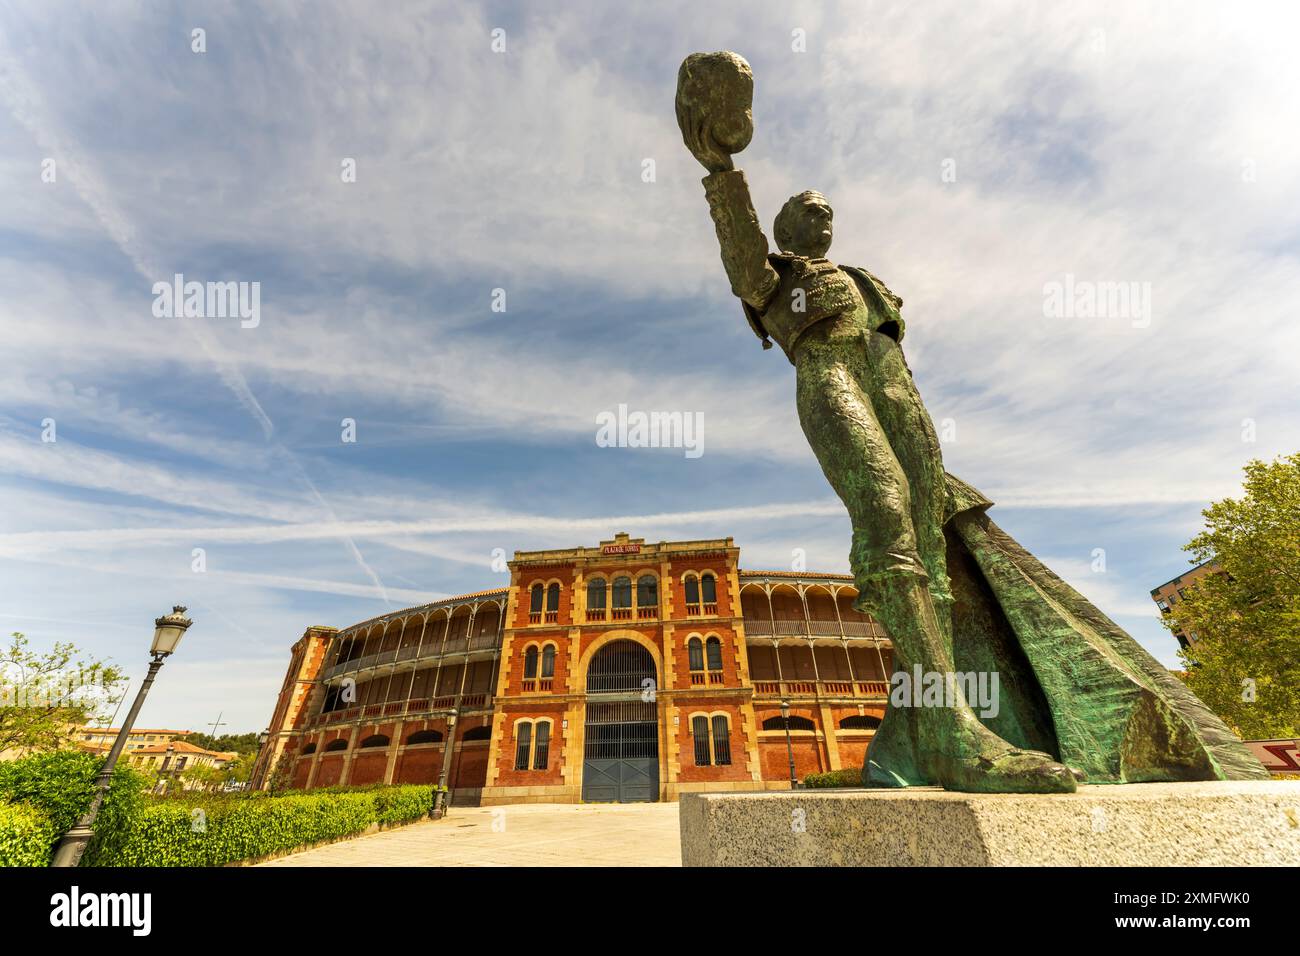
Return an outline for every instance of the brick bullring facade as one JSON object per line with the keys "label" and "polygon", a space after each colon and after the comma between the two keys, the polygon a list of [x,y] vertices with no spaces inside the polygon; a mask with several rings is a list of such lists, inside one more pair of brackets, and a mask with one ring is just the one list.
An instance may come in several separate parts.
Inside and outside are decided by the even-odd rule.
{"label": "brick bullring facade", "polygon": [[[501,803],[670,800],[687,791],[788,788],[792,755],[797,775],[860,766],[885,707],[893,648],[881,626],[851,608],[856,592],[848,575],[741,570],[733,539],[650,543],[621,534],[599,546],[517,553],[509,564],[510,585],[396,612],[345,628],[309,627],[295,645],[264,746],[254,771],[254,785],[307,789],[338,784],[446,782],[457,802]],[[781,712],[782,700],[789,704],[789,742]]]}

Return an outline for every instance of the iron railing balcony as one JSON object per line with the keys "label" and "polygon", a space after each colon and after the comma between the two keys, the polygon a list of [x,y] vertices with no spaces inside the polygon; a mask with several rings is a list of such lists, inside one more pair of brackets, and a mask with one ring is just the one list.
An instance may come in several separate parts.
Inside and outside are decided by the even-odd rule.
{"label": "iron railing balcony", "polygon": [[457,639],[450,639],[444,644],[420,646],[414,645],[374,653],[332,665],[325,670],[323,679],[330,680],[341,675],[411,660],[423,661],[486,650],[499,650],[500,638],[495,634],[482,634],[466,640],[463,635]]}
{"label": "iron railing balcony", "polygon": [[[444,712],[456,706],[457,695],[452,694],[428,698],[421,698],[377,704],[360,705],[317,714],[307,722],[307,727],[317,727],[356,720]],[[488,709],[492,706],[492,695],[487,693],[463,694],[460,699],[460,711]]]}
{"label": "iron railing balcony", "polygon": [[889,692],[889,682],[882,680],[782,680],[778,681],[754,680],[753,685],[756,698],[833,698],[886,699]]}
{"label": "iron railing balcony", "polygon": [[744,620],[746,635],[757,637],[800,637],[866,639],[887,639],[888,635],[881,626],[871,621],[775,620],[757,618]]}

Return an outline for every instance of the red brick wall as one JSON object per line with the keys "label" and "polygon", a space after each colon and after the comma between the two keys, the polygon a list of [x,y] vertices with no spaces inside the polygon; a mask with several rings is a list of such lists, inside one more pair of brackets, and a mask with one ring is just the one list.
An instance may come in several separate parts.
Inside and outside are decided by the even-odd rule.
{"label": "red brick wall", "polygon": [[[519,709],[505,709],[498,723],[499,733],[503,734],[499,742],[495,785],[504,787],[541,786],[553,786],[562,784],[561,769],[563,765],[563,728],[564,708],[559,704],[544,706],[540,701],[535,705]],[[552,721],[547,770],[514,770],[517,743],[516,724],[518,719],[549,717]],[[483,755],[485,780],[487,754],[485,749]],[[531,731],[535,742],[536,729],[535,724]]]}
{"label": "red brick wall", "polygon": [[[788,758],[785,740],[783,734],[779,739],[775,737],[761,739],[759,746],[763,777],[766,780],[789,780]],[[792,749],[794,755],[797,779],[802,780],[810,773],[817,773],[829,770],[822,757],[822,748],[816,739],[806,736],[800,737],[792,736]]]}
{"label": "red brick wall", "polygon": [[358,752],[353,761],[348,784],[358,786],[382,782],[384,777],[388,758],[388,748],[376,748]]}
{"label": "red brick wall", "polygon": [[701,556],[671,561],[670,568],[672,583],[673,609],[677,620],[685,618],[686,599],[684,577],[689,572],[700,574],[711,571],[716,579],[718,616],[723,617],[739,616],[740,612],[738,601],[733,611],[733,598],[730,587],[730,566],[725,554],[720,553],[715,556]]}
{"label": "red brick wall", "polygon": [[338,785],[344,761],[344,756],[342,752],[324,755],[320,761],[316,778],[313,784],[314,787],[324,787]]}
{"label": "red brick wall", "polygon": [[[736,781],[751,779],[751,769],[748,764],[748,745],[742,733],[740,708],[728,699],[706,698],[687,700],[678,698],[680,722],[669,737],[671,744],[677,747],[679,766],[679,782]],[[697,711],[710,717],[719,712],[725,713],[730,719],[729,739],[731,752],[731,765],[696,766],[691,714]]]}
{"label": "red brick wall", "polygon": [[[676,624],[673,637],[674,643],[672,651],[674,664],[675,688],[688,689],[693,686],[703,689],[711,687],[740,687],[739,653],[735,633],[728,627],[718,626],[717,622],[707,619]],[[692,685],[689,666],[689,644],[691,637],[697,634],[703,646],[701,651],[704,656],[706,682],[708,678],[707,640],[709,636],[716,635],[721,641],[723,684]]]}
{"label": "red brick wall", "polygon": [[394,776],[394,783],[423,784],[436,784],[440,778],[443,744],[430,744],[411,747],[399,756]]}
{"label": "red brick wall", "polygon": [[485,786],[488,763],[489,741],[476,742],[462,745],[462,749],[455,754],[453,787],[460,788],[480,788]]}

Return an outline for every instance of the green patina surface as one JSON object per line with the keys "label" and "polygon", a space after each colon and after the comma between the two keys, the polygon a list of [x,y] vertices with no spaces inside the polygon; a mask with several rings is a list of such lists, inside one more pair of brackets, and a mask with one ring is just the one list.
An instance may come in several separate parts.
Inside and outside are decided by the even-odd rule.
{"label": "green patina surface", "polygon": [[688,56],[679,74],[676,109],[685,144],[708,171],[704,184],[727,275],[751,327],[766,348],[778,344],[796,369],[796,405],[805,437],[852,520],[850,556],[861,608],[882,620],[891,635],[900,672],[997,674],[997,707],[975,711],[961,693],[937,706],[890,706],[870,748],[864,781],[871,786],[941,785],[949,789],[982,792],[1070,792],[1078,783],[1267,778],[1264,769],[1226,727],[1134,640],[987,518],[991,501],[944,470],[939,441],[903,355],[902,301],[865,269],[839,266],[828,259],[834,213],[825,197],[811,190],[790,198],[775,221],[776,253],[770,253],[744,178],[730,158],[751,141],[753,77],[745,61],[732,52]]}

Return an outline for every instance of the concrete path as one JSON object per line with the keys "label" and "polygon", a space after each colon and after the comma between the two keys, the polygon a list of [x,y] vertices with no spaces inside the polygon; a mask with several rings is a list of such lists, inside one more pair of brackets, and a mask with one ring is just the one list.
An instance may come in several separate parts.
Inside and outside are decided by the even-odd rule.
{"label": "concrete path", "polygon": [[678,806],[676,802],[634,804],[527,804],[480,808],[454,807],[446,819],[419,823],[310,850],[266,862],[262,866],[360,867],[365,866],[681,866]]}

